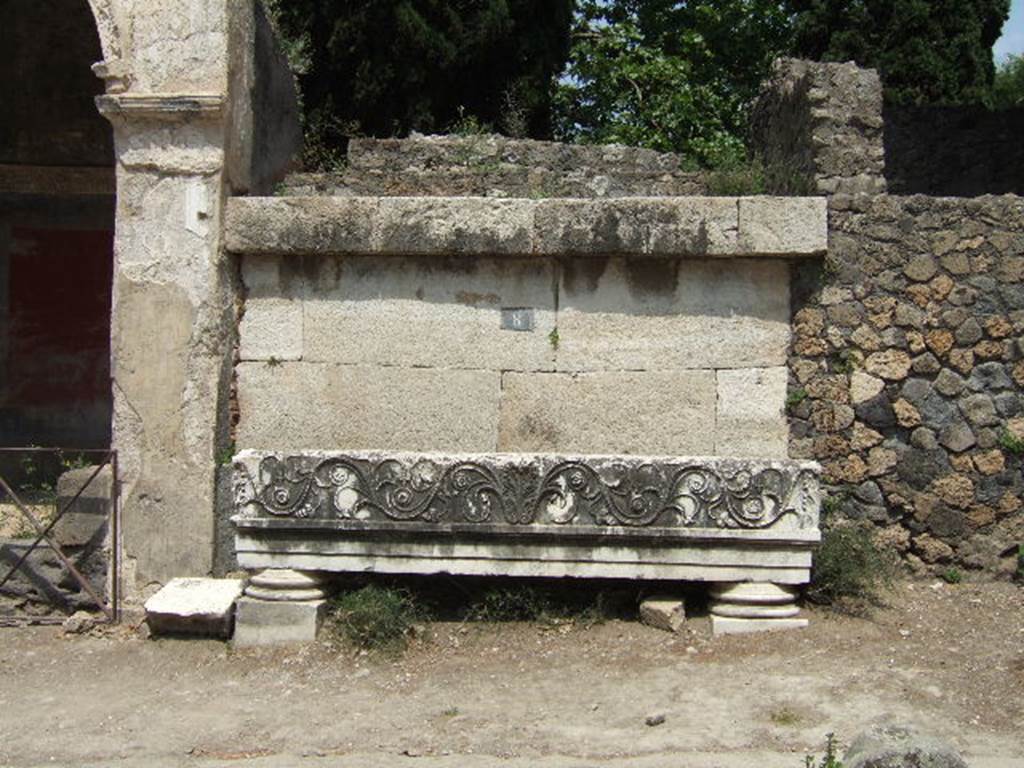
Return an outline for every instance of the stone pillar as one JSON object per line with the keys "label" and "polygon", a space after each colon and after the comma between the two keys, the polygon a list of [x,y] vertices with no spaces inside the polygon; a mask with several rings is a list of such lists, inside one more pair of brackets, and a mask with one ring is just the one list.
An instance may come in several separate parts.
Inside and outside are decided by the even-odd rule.
{"label": "stone pillar", "polygon": [[236,617],[233,645],[240,647],[289,644],[314,641],[324,618],[327,597],[330,590],[329,582],[322,574],[286,569],[267,569],[252,577],[243,597],[236,603]]}
{"label": "stone pillar", "polygon": [[[283,61],[259,61],[274,44],[255,0],[90,0],[105,58],[92,68],[106,83],[106,94],[96,98],[98,108],[114,128],[117,188],[112,321],[113,446],[120,452],[123,566],[126,598],[135,600],[176,576],[200,576],[211,572],[215,553],[215,468],[231,441],[228,432],[231,370],[236,336],[237,267],[221,247],[222,213],[227,195],[249,189],[257,177],[264,186],[285,169],[291,145],[278,152],[268,144],[253,152],[266,116],[288,105],[291,79],[278,76]],[[277,121],[277,136],[296,138]]]}
{"label": "stone pillar", "polygon": [[798,617],[800,610],[796,602],[799,592],[796,586],[751,582],[715,583],[711,588],[712,603],[710,607],[713,635],[800,628],[808,626],[808,620]]}

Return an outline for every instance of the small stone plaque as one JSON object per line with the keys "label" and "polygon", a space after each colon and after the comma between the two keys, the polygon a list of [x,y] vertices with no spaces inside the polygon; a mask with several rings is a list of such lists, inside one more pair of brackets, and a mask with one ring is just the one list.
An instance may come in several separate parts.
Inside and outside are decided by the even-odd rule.
{"label": "small stone plaque", "polygon": [[535,314],[533,308],[501,308],[501,330],[507,330],[528,332],[535,330]]}

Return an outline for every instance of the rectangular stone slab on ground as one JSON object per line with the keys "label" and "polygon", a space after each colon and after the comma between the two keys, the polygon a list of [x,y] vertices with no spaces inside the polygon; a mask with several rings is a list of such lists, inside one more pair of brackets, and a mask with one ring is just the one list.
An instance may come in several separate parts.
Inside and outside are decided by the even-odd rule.
{"label": "rectangular stone slab on ground", "polygon": [[227,638],[231,636],[233,626],[236,601],[241,597],[245,584],[244,579],[186,578],[175,578],[145,602],[146,622],[154,634],[194,635]]}
{"label": "rectangular stone slab on ground", "polygon": [[820,539],[818,465],[808,461],[682,457],[300,451],[288,453],[247,450],[235,456],[236,543],[240,565],[247,568],[292,568],[308,571],[368,571],[394,573],[635,578],[731,582],[749,580],[801,585],[808,580],[812,545]]}

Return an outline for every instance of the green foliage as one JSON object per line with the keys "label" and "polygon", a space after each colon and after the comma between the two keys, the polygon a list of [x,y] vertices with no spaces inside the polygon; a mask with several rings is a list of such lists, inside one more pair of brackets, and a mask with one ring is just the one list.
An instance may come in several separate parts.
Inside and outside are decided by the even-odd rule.
{"label": "green foliage", "polygon": [[573,0],[301,0],[274,0],[269,10],[283,36],[302,91],[307,139],[317,146],[310,160],[344,150],[346,136],[358,131],[384,137],[443,130],[457,120],[460,108],[480,121],[539,138],[551,136],[551,80],[562,68],[568,52]]}
{"label": "green foliage", "polygon": [[234,455],[236,452],[236,443],[232,440],[228,445],[221,447],[216,454],[216,461],[217,465],[222,467],[231,465]]}
{"label": "green foliage", "polygon": [[550,345],[554,351],[558,350],[560,342],[560,335],[557,326],[551,330],[548,336],[548,340]]}
{"label": "green foliage", "polygon": [[992,106],[997,109],[1024,108],[1024,56],[1010,56],[997,67],[992,90]]}
{"label": "green foliage", "polygon": [[730,160],[722,163],[706,175],[706,182],[709,194],[716,196],[749,196],[766,194],[766,181],[764,167],[760,159],[755,158],[751,160]]}
{"label": "green foliage", "polygon": [[525,621],[552,624],[571,621],[592,624],[601,622],[613,612],[613,608],[604,593],[577,595],[561,593],[533,585],[513,583],[507,586],[494,587],[486,591],[467,607],[466,618],[472,621],[492,622]]}
{"label": "green foliage", "polygon": [[941,577],[947,584],[960,584],[963,580],[963,575],[961,571],[955,567],[950,567],[943,572],[942,571]]}
{"label": "green foliage", "polygon": [[807,391],[801,387],[790,391],[787,395],[785,403],[785,408],[787,412],[791,412],[795,408],[809,396]]}
{"label": "green foliage", "polygon": [[416,622],[425,618],[425,613],[416,603],[409,592],[401,589],[370,584],[360,589],[342,594],[331,601],[330,620],[337,630],[356,646],[369,650],[396,651],[404,649],[409,633]]}
{"label": "green foliage", "polygon": [[1010,0],[789,0],[795,15],[795,53],[809,58],[828,61],[855,61],[861,65],[880,69],[889,102],[905,104],[951,104],[984,102],[988,97],[994,74],[992,48],[1009,13]]}
{"label": "green foliage", "polygon": [[825,752],[817,763],[812,755],[805,756],[805,768],[843,768],[842,763],[838,756],[838,746],[833,733],[828,733],[826,737]]}
{"label": "green foliage", "polygon": [[590,143],[619,143],[681,153],[706,167],[726,166],[743,161],[748,106],[775,56],[787,48],[789,41],[789,20],[782,3],[765,0],[692,0],[686,3],[663,0],[579,0],[573,31],[573,42],[565,75],[559,80],[555,97],[556,133],[562,139]]}
{"label": "green foliage", "polygon": [[876,545],[871,527],[839,524],[825,529],[822,540],[815,554],[810,583],[807,593],[808,598],[816,602],[854,609],[858,609],[860,603],[872,603],[878,601],[881,589],[890,583],[893,575],[894,563],[892,557]]}
{"label": "green foliage", "polygon": [[998,441],[1001,448],[1008,453],[1017,456],[1024,454],[1024,440],[1016,436],[1004,428],[999,434]]}

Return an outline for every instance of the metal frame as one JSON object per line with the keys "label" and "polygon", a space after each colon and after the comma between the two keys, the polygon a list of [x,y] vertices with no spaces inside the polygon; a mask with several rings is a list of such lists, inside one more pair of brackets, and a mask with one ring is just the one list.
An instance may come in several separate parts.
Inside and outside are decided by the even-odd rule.
{"label": "metal frame", "polygon": [[[120,494],[117,451],[113,449],[91,449],[33,446],[29,447],[0,447],[0,454],[56,454],[73,453],[90,457],[97,457],[97,465],[87,481],[80,487],[70,501],[58,510],[53,519],[45,526],[38,520],[21,500],[4,477],[0,474],[0,488],[13,502],[15,506],[36,532],[36,538],[15,564],[0,580],[0,590],[24,564],[39,544],[45,542],[67,569],[71,576],[105,614],[109,623],[114,624],[120,621],[121,584],[120,553],[120,513],[119,498]],[[87,578],[82,575],[55,541],[50,537],[50,533],[59,520],[69,511],[104,468],[111,466],[111,503],[109,521],[109,534],[111,543],[110,576],[110,601],[105,601],[96,591]],[[43,623],[38,618],[24,619],[14,618],[3,623],[21,624],[30,622]]]}

